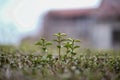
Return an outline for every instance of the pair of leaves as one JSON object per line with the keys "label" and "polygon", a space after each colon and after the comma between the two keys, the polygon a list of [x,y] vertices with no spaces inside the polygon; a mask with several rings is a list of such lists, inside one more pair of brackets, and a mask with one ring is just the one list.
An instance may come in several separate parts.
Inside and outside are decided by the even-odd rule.
{"label": "pair of leaves", "polygon": [[80,40],[76,39],[68,38],[67,40],[71,42],[80,42]]}
{"label": "pair of leaves", "polygon": [[35,44],[35,45],[39,45],[45,53],[46,51],[47,53],[47,46],[52,45],[52,43],[47,41],[46,41],[43,37],[40,41]]}
{"label": "pair of leaves", "polygon": [[74,45],[70,42],[66,42],[65,44],[64,42],[64,47],[67,48],[75,49],[80,47],[81,46],[76,46]]}
{"label": "pair of leaves", "polygon": [[41,39],[40,41],[35,44],[36,45],[45,46],[52,45],[52,43],[45,40],[46,39]]}
{"label": "pair of leaves", "polygon": [[59,36],[57,37],[64,36],[68,36],[64,33],[60,33],[59,31],[59,33],[52,35],[55,36]]}
{"label": "pair of leaves", "polygon": [[65,39],[59,39],[61,40],[58,39],[53,40],[56,42],[63,42],[67,40]]}

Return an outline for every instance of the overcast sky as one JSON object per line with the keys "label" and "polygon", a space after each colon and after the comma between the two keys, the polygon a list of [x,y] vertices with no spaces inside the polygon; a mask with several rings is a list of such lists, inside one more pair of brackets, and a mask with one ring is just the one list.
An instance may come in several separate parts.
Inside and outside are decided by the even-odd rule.
{"label": "overcast sky", "polygon": [[[99,7],[101,0],[0,0],[0,37],[1,36],[3,35],[3,31],[1,31],[3,28],[4,30],[4,34],[10,34],[6,32],[8,31],[11,32],[11,27],[12,29],[12,30],[17,34],[13,36],[16,36],[20,34],[27,33],[37,30],[35,29],[37,29],[38,19],[39,21],[40,26],[42,22],[42,20],[44,13],[48,12],[50,10],[67,9],[88,8],[95,8]],[[2,41],[6,40],[7,41],[4,37],[3,36],[4,40],[2,40]],[[1,38],[0,41],[1,42]]]}

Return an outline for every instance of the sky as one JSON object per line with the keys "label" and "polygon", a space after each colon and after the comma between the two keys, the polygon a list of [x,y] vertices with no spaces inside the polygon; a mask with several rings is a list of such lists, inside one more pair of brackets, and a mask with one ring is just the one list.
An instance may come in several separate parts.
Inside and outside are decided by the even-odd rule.
{"label": "sky", "polygon": [[22,34],[23,35],[30,35],[34,34],[34,33],[38,28],[38,24],[42,29],[42,23],[44,16],[44,14],[51,10],[58,10],[69,9],[73,9],[82,8],[80,9],[87,8],[96,8],[100,6],[101,0],[69,0],[0,0],[0,43],[15,43],[15,44],[20,42]]}

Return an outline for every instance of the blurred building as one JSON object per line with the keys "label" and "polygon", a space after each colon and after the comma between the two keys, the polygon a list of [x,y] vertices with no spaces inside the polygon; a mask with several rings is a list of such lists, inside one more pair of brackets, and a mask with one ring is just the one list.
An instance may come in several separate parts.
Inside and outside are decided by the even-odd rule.
{"label": "blurred building", "polygon": [[103,0],[99,8],[89,9],[82,9],[64,10],[57,10],[49,11],[46,15],[44,19],[43,30],[43,36],[49,39],[50,39],[52,34],[59,32],[63,32],[68,34],[70,37],[77,38],[81,40],[83,45],[88,47],[109,49],[111,48],[120,49],[120,8],[119,3],[120,5],[120,0]]}

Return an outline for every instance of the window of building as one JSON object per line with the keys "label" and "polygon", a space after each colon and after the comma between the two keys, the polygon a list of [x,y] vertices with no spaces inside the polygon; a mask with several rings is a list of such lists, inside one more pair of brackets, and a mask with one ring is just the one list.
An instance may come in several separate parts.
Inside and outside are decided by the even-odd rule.
{"label": "window of building", "polygon": [[120,29],[116,30],[113,30],[112,34],[112,38],[113,46],[119,46],[120,48]]}

